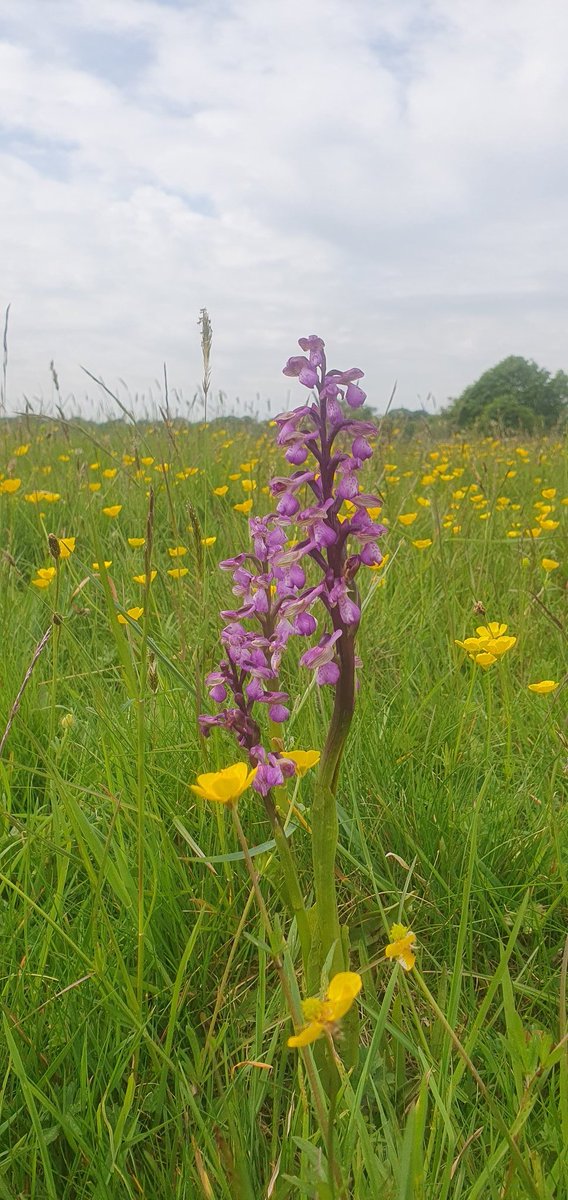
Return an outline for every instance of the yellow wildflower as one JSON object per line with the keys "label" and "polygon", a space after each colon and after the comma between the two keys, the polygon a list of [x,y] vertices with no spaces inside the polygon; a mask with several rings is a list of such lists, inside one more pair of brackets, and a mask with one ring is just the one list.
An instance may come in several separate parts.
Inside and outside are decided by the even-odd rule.
{"label": "yellow wildflower", "polygon": [[54,503],[60,499],[60,494],[39,490],[25,495],[24,498],[27,502],[37,504],[44,502],[47,503]]}
{"label": "yellow wildflower", "polygon": [[406,527],[411,525],[416,519],[418,514],[415,512],[411,513],[399,514],[398,520],[401,524]]}
{"label": "yellow wildflower", "polygon": [[[104,561],[103,565],[105,569],[109,569],[112,565],[112,560],[107,560],[109,561]],[[93,562],[92,567],[93,571],[100,571],[100,566],[98,562]]]}
{"label": "yellow wildflower", "polygon": [[223,485],[213,489],[213,493],[218,496],[225,496],[228,491],[228,485]]}
{"label": "yellow wildflower", "polygon": [[94,493],[100,490],[102,485],[99,481],[95,481],[97,482],[91,482],[88,486],[90,491]]}
{"label": "yellow wildflower", "polygon": [[157,573],[157,570],[151,570],[148,577],[145,573],[133,576],[134,581],[142,585],[146,585],[148,583],[152,583],[156,577]]}
{"label": "yellow wildflower", "polygon": [[297,1034],[288,1038],[288,1047],[304,1047],[319,1039],[326,1031],[333,1035],[337,1023],[349,1010],[361,989],[362,983],[360,975],[354,972],[347,971],[336,974],[330,982],[325,998],[313,997],[305,999],[302,1003],[303,1014],[308,1024]]}
{"label": "yellow wildflower", "polygon": [[107,507],[103,507],[102,511],[104,515],[111,519],[117,517],[121,511],[123,506],[119,504],[115,504]]}
{"label": "yellow wildflower", "polygon": [[490,666],[516,644],[516,637],[506,635],[508,625],[497,622],[491,622],[486,626],[481,626],[476,629],[477,637],[469,637],[463,641],[456,639],[456,644],[465,649],[472,661],[485,668]]}
{"label": "yellow wildflower", "polygon": [[145,537],[129,537],[127,540],[130,547],[135,548],[139,548],[145,545]]}
{"label": "yellow wildflower", "polygon": [[253,507],[253,503],[252,499],[248,499],[241,503],[236,503],[233,507],[235,511],[248,515]]}
{"label": "yellow wildflower", "polygon": [[238,762],[219,771],[202,774],[197,777],[197,783],[190,786],[191,790],[202,798],[211,801],[226,804],[234,804],[250,786],[256,773],[256,768],[250,770],[245,762]]}
{"label": "yellow wildflower", "polygon": [[117,473],[117,468],[108,468],[103,470],[102,474],[104,478],[111,479],[115,477]]}
{"label": "yellow wildflower", "polygon": [[320,757],[320,751],[312,750],[295,750],[291,751],[282,751],[281,757],[291,760],[295,766],[295,772],[297,776],[303,777],[310,768],[315,766],[319,763]]}
{"label": "yellow wildflower", "polygon": [[215,544],[217,540],[217,535],[211,536],[201,538],[201,544],[206,547],[209,547]]}
{"label": "yellow wildflower", "polygon": [[0,494],[13,494],[21,487],[21,480],[18,478],[8,478],[0,482]]}
{"label": "yellow wildflower", "polygon": [[178,546],[173,548],[168,548],[168,553],[171,558],[176,558],[184,556],[187,552],[187,548],[183,546]]}
{"label": "yellow wildflower", "polygon": [[176,568],[168,569],[167,573],[174,579],[179,579],[183,577],[188,574],[190,568],[184,567],[178,567]]}
{"label": "yellow wildflower", "polygon": [[31,444],[23,444],[19,446],[15,449],[14,453],[16,457],[20,457],[25,455],[28,453]]}
{"label": "yellow wildflower", "polygon": [[75,549],[76,541],[76,537],[68,537],[63,539],[56,539],[59,547],[59,558],[64,559],[69,558]]}
{"label": "yellow wildflower", "polygon": [[428,548],[433,545],[432,539],[427,538],[425,539],[419,539],[413,540],[412,544],[420,550]]}
{"label": "yellow wildflower", "polygon": [[406,972],[414,967],[416,959],[414,952],[416,941],[415,935],[410,928],[399,924],[393,924],[390,931],[390,936],[391,940],[385,949],[385,957],[390,958],[395,958]]}
{"label": "yellow wildflower", "polygon": [[544,680],[542,681],[533,683],[528,685],[528,689],[537,694],[542,695],[546,695],[551,693],[559,686],[557,682],[552,680]]}
{"label": "yellow wildflower", "polygon": [[[132,620],[137,621],[142,617],[144,610],[142,607],[134,606],[126,610],[127,614]],[[127,625],[128,623],[127,618],[121,613],[117,613],[117,619],[120,624]]]}
{"label": "yellow wildflower", "polygon": [[558,561],[545,557],[541,561],[541,565],[543,569],[547,572],[555,571],[560,565]]}

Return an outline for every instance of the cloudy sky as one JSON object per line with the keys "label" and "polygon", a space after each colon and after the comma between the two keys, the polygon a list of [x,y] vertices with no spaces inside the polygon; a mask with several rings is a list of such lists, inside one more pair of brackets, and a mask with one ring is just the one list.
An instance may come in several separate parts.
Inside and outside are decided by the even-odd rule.
{"label": "cloudy sky", "polygon": [[153,391],[166,361],[170,383],[190,399],[200,378],[198,310],[207,305],[214,328],[213,386],[227,394],[227,403],[285,405],[289,383],[279,374],[299,335],[315,332],[326,338],[332,366],[363,366],[371,402],[381,411],[397,379],[397,402],[415,408],[431,396],[439,406],[506,354],[522,354],[553,370],[567,366],[568,208],[568,7],[564,0],[327,0],[17,0],[0,0],[0,317],[10,302],[8,399],[16,409],[25,395],[49,402],[53,392],[48,364],[54,359],[63,396],[73,391],[87,412],[85,396],[97,394],[81,365],[114,387],[124,379],[133,393]]}

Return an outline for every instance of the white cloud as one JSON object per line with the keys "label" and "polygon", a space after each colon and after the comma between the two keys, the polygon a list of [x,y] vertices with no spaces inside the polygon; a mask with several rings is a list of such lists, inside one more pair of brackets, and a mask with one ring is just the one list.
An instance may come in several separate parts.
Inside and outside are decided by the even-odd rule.
{"label": "white cloud", "polygon": [[167,360],[170,382],[191,395],[200,375],[197,314],[207,304],[214,324],[214,385],[234,398],[270,397],[280,406],[289,389],[279,370],[301,333],[321,332],[337,365],[363,365],[371,399],[380,409],[397,377],[399,401],[412,405],[432,391],[441,402],[506,353],[522,353],[553,369],[563,365],[568,255],[564,238],[568,85],[564,64],[568,11],[561,0],[515,0],[382,0],[302,0],[188,4],[150,0],[53,0],[23,0],[7,7],[5,40],[0,43],[1,308],[11,301],[9,385],[13,404],[23,392],[50,394],[48,364],[54,358],[64,391],[86,392],[81,362],[113,384],[122,376],[133,390],[147,390]]}

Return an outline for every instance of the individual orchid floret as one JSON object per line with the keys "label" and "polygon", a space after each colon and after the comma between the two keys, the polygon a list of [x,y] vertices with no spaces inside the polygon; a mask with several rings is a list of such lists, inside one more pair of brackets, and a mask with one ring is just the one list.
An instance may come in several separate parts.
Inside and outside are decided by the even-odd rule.
{"label": "individual orchid floret", "polygon": [[330,684],[335,684],[339,677],[340,669],[335,657],[335,644],[342,635],[342,631],[338,630],[331,634],[324,634],[318,644],[304,653],[300,659],[300,665],[316,671],[316,680],[319,685]]}
{"label": "individual orchid floret", "polygon": [[273,752],[266,752],[262,746],[254,746],[251,751],[251,760],[257,764],[253,785],[254,790],[265,797],[272,788],[283,786],[285,779],[294,775],[296,771],[294,762]]}

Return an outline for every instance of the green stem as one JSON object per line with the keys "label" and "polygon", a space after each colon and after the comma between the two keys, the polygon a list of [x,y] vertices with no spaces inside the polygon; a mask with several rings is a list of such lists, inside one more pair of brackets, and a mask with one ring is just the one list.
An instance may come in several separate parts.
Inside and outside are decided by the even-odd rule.
{"label": "green stem", "polygon": [[280,861],[287,899],[292,915],[295,917],[301,946],[304,970],[306,974],[309,960],[311,944],[311,936],[308,916],[303,897],[292,852],[279,815],[270,792],[265,798],[265,806],[270,822]]}
{"label": "green stem", "polygon": [[454,765],[457,765],[465,723],[470,709],[471,701],[477,673],[477,668],[473,664],[470,673],[470,680],[469,687],[465,702],[463,706],[461,718],[453,754]]}
{"label": "green stem", "polygon": [[56,563],[55,592],[53,621],[52,654],[51,697],[50,709],[49,732],[49,746],[52,746],[55,733],[56,702],[57,690],[58,648],[59,643],[61,620],[57,612],[60,592],[60,563],[58,559]]}
{"label": "green stem", "polygon": [[354,706],[354,643],[347,630],[343,630],[338,651],[341,663],[341,673],[336,687],[334,709],[320,764],[311,815],[312,835],[312,851],[315,903],[315,926],[310,958],[309,991],[318,992],[321,981],[321,970],[333,946],[333,972],[348,969],[346,950],[342,938],[338,909],[335,872],[338,831],[336,793],[340,764],[352,721]]}
{"label": "green stem", "polygon": [[499,667],[503,696],[505,702],[506,718],[506,747],[505,776],[508,780],[512,778],[513,772],[512,739],[512,711],[511,694],[509,684],[507,668],[501,659],[499,660]]}
{"label": "green stem", "polygon": [[486,726],[485,749],[485,766],[488,768],[491,751],[492,715],[492,685],[490,675],[490,667],[489,670],[484,672],[484,686],[486,705]]}
{"label": "green stem", "polygon": [[[260,888],[259,879],[251,857],[248,845],[235,804],[230,806],[237,838],[240,844],[270,948],[272,960],[278,975],[287,1006],[296,1028],[301,1028],[305,1023],[301,1008],[290,988],[277,947],[276,936]],[[327,1148],[329,1141],[329,1123],[322,1086],[310,1048],[306,1047],[302,1049],[304,1062],[310,1085],[314,1107],[324,1142]]]}

